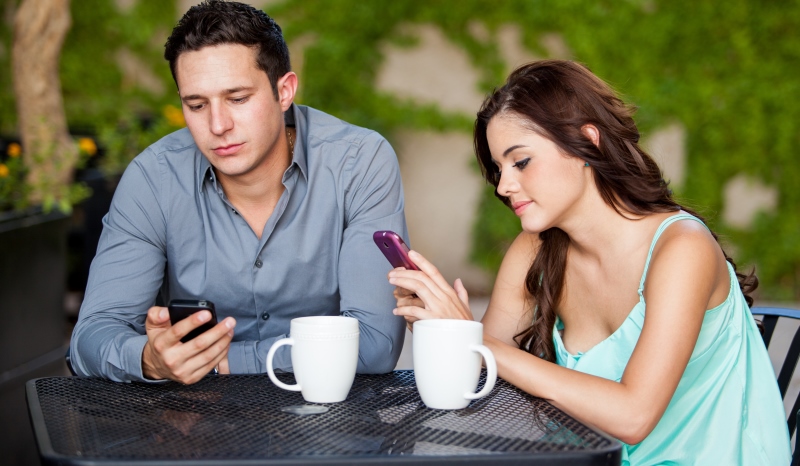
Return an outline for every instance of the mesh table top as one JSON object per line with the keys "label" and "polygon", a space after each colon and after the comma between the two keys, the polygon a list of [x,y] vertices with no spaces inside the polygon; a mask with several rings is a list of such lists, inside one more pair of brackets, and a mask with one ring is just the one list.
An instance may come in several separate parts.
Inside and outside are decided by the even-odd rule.
{"label": "mesh table top", "polygon": [[[450,411],[429,409],[423,404],[416,389],[413,371],[399,371],[381,375],[358,375],[345,402],[320,405],[307,404],[299,393],[278,389],[266,375],[209,376],[194,385],[166,384],[122,384],[94,378],[59,377],[35,379],[27,382],[28,405],[43,464],[378,464],[391,463],[440,464],[450,462],[478,464],[620,464],[620,443],[584,425],[542,400],[529,395],[500,379],[489,396],[473,401],[466,409]],[[287,412],[298,406],[322,407],[320,414],[302,415]],[[277,375],[287,383],[295,382],[292,374]]]}

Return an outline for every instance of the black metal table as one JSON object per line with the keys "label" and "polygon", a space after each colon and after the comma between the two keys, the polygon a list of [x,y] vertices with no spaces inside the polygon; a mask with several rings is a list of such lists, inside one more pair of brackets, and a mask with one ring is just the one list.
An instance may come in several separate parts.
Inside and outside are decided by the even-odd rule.
{"label": "black metal table", "polygon": [[[166,384],[122,384],[94,378],[72,377],[39,378],[26,383],[28,407],[43,464],[73,465],[262,464],[424,464],[467,463],[471,465],[524,464],[571,465],[620,465],[620,443],[584,425],[542,400],[531,396],[500,379],[489,396],[473,401],[466,409],[451,411],[433,410],[424,406],[417,392],[412,371],[397,371],[382,375],[358,375],[345,402],[322,405],[306,404],[299,393],[279,389],[264,375],[209,376],[194,385]],[[295,415],[298,406],[315,408],[326,413]],[[293,383],[292,374],[278,374],[286,383]]]}

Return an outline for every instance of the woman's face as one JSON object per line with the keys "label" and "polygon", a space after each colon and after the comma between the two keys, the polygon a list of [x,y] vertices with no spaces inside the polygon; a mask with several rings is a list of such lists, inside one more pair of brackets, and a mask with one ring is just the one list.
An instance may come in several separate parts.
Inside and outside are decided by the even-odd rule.
{"label": "woman's face", "polygon": [[500,114],[491,119],[487,127],[487,138],[493,161],[500,171],[500,178],[496,193],[508,198],[513,209],[520,218],[523,231],[537,233],[555,226],[560,226],[571,219],[571,215],[577,212],[576,207],[584,197],[591,179],[582,159],[564,154],[555,143],[531,130],[520,117],[512,114]]}

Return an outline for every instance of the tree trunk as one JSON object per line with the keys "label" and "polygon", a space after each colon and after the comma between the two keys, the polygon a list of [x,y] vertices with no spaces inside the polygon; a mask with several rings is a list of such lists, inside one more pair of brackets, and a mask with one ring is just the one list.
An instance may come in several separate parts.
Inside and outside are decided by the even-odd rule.
{"label": "tree trunk", "polygon": [[64,40],[71,25],[70,0],[22,0],[14,19],[14,38],[12,54],[14,84],[19,128],[24,154],[25,165],[29,170],[27,180],[32,189],[28,199],[33,203],[53,203],[66,198],[78,157],[78,150],[68,131],[61,91],[59,72],[59,59]]}

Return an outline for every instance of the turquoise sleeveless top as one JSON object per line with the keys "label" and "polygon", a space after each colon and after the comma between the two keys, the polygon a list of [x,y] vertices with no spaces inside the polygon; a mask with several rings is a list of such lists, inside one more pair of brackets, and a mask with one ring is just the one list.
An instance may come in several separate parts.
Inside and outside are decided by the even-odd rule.
{"label": "turquoise sleeveless top", "polygon": [[[762,339],[742,293],[732,266],[728,263],[730,291],[725,301],[714,308],[706,311],[697,343],[673,397],[661,419],[652,432],[641,443],[634,445],[623,444],[622,465],[789,465],[791,458],[790,442],[783,406],[774,371]],[[662,232],[675,221],[687,219],[700,220],[686,213],[680,213],[664,220],[656,232],[652,241],[638,289],[639,301],[621,326],[609,337],[586,352],[573,355],[566,351],[559,332],[564,326],[558,318],[553,333],[558,365],[615,381],[620,380],[640,335],[646,312],[646,303],[642,294],[653,249]]]}

